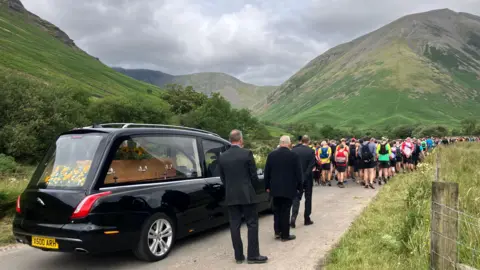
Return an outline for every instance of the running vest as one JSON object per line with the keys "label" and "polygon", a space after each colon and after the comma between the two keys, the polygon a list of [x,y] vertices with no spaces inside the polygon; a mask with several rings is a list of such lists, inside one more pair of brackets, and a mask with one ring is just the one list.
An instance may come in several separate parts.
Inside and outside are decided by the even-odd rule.
{"label": "running vest", "polygon": [[341,165],[346,164],[347,160],[346,152],[347,153],[348,153],[344,148],[343,150],[339,150],[337,151],[335,157],[336,155],[336,159],[337,165],[343,166]]}

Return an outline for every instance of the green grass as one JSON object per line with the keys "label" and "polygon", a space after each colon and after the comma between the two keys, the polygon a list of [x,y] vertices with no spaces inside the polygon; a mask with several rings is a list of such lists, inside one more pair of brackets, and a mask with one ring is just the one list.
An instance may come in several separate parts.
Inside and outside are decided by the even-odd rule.
{"label": "green grass", "polygon": [[0,72],[3,76],[20,75],[35,83],[40,83],[48,86],[69,87],[80,88],[94,96],[101,97],[111,95],[122,95],[133,94],[152,98],[152,95],[148,95],[147,90],[152,90],[154,94],[159,95],[160,89],[149,84],[138,81],[117,72],[102,63],[91,56],[78,49],[67,46],[62,42],[32,23],[26,15],[20,13],[9,11],[4,6],[0,6]]}
{"label": "green grass", "polygon": [[267,130],[269,131],[270,135],[276,139],[279,138],[284,135],[293,136],[281,128],[279,127],[271,126],[267,126]]}
{"label": "green grass", "polygon": [[30,166],[18,166],[17,170],[14,172],[6,174],[0,174],[0,245],[10,244],[15,242],[11,229],[16,200],[19,194],[23,192],[30,179],[30,177],[33,172],[34,168]]}
{"label": "green grass", "polygon": [[[431,186],[434,173],[434,156],[430,155],[425,163],[421,165],[418,171],[410,174],[401,174],[394,179],[380,191],[376,198],[354,222],[349,230],[341,239],[337,247],[331,251],[326,261],[325,269],[429,269]],[[470,221],[479,224],[480,216],[480,188],[480,172],[478,168],[480,161],[480,145],[468,143],[441,149],[440,154],[442,168],[441,175],[443,180],[459,183],[460,191],[460,210],[478,218]],[[473,258],[471,253],[467,247],[479,249],[480,243],[480,234],[477,229],[465,222],[460,222],[460,241],[468,247],[459,246],[459,262],[480,268],[480,257]]]}

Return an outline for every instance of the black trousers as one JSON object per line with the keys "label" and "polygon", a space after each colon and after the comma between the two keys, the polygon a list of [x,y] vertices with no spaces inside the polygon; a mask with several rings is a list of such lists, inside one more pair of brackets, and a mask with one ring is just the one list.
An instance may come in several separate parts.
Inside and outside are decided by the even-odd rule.
{"label": "black trousers", "polygon": [[304,190],[303,190],[297,194],[299,195],[293,200],[292,211],[291,223],[295,223],[296,220],[299,212],[300,202],[303,196],[303,193],[305,193],[305,208],[304,217],[305,221],[311,220],[310,219],[310,217],[312,209],[312,203],[313,181],[310,175],[310,177],[304,184]]}
{"label": "black trousers", "polygon": [[240,228],[242,223],[242,216],[245,217],[245,221],[248,229],[248,258],[254,258],[259,256],[259,249],[258,226],[258,216],[256,204],[250,204],[248,205],[236,205],[228,206],[230,227],[232,242],[234,250],[236,260],[241,260],[245,259],[243,251],[243,244],[241,238]]}
{"label": "black trousers", "polygon": [[290,236],[290,227],[289,223],[290,217],[290,211],[292,204],[292,200],[288,198],[278,197],[274,197],[273,200],[274,222],[274,230],[276,235],[281,235],[281,238],[286,239]]}

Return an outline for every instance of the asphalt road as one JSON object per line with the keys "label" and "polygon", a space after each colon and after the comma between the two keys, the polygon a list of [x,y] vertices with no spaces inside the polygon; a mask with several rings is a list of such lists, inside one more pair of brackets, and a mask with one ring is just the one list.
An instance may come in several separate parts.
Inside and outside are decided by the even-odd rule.
{"label": "asphalt road", "polygon": [[[180,241],[165,260],[154,263],[147,263],[137,260],[130,252],[96,255],[70,254],[40,251],[27,246],[15,246],[0,253],[0,269],[18,270],[63,269],[136,269],[140,270],[161,269],[244,269],[248,268],[257,269],[315,269],[329,250],[340,238],[355,218],[376,194],[378,190],[365,189],[355,184],[349,183],[346,188],[342,189],[335,187],[314,187],[312,218],[315,224],[307,227],[303,226],[303,204],[299,216],[298,227],[291,232],[297,236],[296,240],[283,243],[273,238],[273,215],[265,214],[260,217],[260,246],[261,254],[269,257],[269,263],[262,265],[235,264],[228,227],[224,226]],[[246,229],[245,224],[242,228],[242,235],[246,253]]]}

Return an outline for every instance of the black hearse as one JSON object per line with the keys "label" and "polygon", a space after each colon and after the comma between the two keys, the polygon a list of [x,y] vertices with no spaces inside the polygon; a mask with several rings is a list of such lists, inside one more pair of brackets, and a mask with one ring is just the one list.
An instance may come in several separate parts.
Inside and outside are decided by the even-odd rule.
{"label": "black hearse", "polygon": [[[190,128],[162,125],[111,123],[73,130],[60,135],[36,170],[25,191],[18,197],[13,229],[17,241],[43,250],[90,253],[132,250],[140,260],[155,261],[165,258],[171,250],[176,240],[185,236],[227,223],[228,217],[224,200],[224,188],[216,171],[217,157],[229,147],[229,142],[210,132]],[[264,190],[263,176],[258,183],[252,183],[260,200],[259,211],[267,210],[270,206],[268,194]]]}

